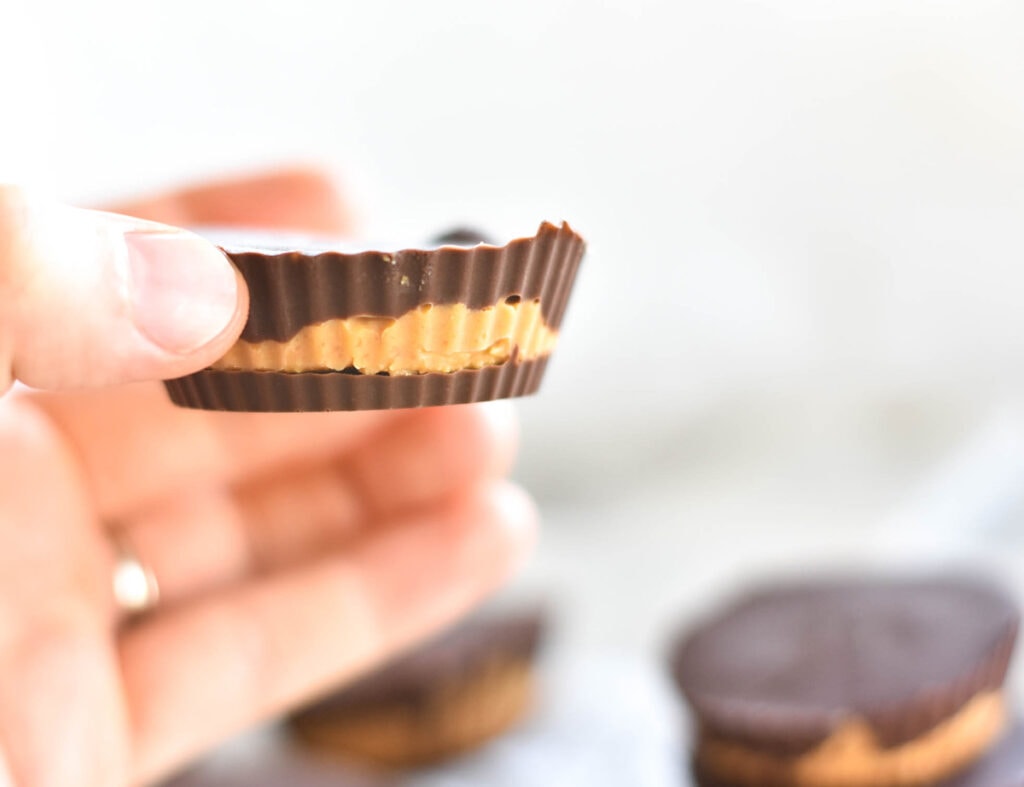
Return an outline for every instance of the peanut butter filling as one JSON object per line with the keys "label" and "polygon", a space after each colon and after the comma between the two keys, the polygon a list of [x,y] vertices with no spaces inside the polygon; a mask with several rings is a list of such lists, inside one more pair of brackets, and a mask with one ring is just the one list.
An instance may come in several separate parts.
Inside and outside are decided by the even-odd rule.
{"label": "peanut butter filling", "polygon": [[296,723],[295,732],[307,743],[324,752],[350,756],[385,765],[406,766],[435,761],[478,745],[508,729],[526,713],[533,694],[533,672],[529,663],[516,659],[502,659],[485,666],[473,676],[443,687],[425,702],[395,703],[376,708],[340,713],[336,718]]}
{"label": "peanut butter filling", "polygon": [[811,751],[795,757],[784,757],[754,750],[746,746],[709,735],[703,736],[698,749],[699,764],[710,774],[728,783],[777,787],[847,787],[920,785],[941,780],[967,766],[986,751],[1006,728],[1007,718],[1005,700],[1001,692],[986,692],[976,696],[957,713],[925,734],[900,746],[888,748],[881,746],[868,724],[861,719],[852,718]]}
{"label": "peanut butter filling", "polygon": [[288,341],[237,342],[212,368],[223,370],[265,370],[291,372],[355,369],[365,374],[405,375],[431,373],[448,373],[503,364],[515,353],[518,361],[528,361],[550,354],[559,335],[545,323],[538,300],[501,303],[481,309],[472,309],[462,304],[420,306],[397,318],[361,316],[329,320],[304,328]]}

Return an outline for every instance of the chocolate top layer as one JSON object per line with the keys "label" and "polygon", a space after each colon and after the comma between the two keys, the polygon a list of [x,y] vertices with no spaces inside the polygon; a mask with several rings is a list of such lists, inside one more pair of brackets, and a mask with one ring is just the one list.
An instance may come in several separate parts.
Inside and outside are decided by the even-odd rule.
{"label": "chocolate top layer", "polygon": [[[219,239],[215,234],[209,236],[232,260],[250,288],[250,316],[240,338],[252,342],[268,340],[286,341],[305,327],[331,319],[365,316],[397,318],[419,305],[461,303],[474,309],[492,306],[508,298],[540,299],[541,310],[549,326],[556,329],[560,324],[572,279],[585,249],[584,240],[565,223],[559,226],[544,222],[534,236],[516,239],[502,246],[484,244],[391,250],[342,251],[343,244],[333,247],[326,241],[295,242],[294,238],[257,238],[255,243]],[[285,305],[269,306],[281,298],[287,298]],[[303,293],[299,298],[285,294]]]}
{"label": "chocolate top layer", "polygon": [[329,718],[334,714],[374,705],[398,702],[415,703],[429,696],[440,687],[472,677],[473,671],[497,660],[532,660],[541,640],[545,623],[544,615],[539,609],[516,614],[470,620],[450,630],[423,646],[397,659],[300,712],[304,718]]}
{"label": "chocolate top layer", "polygon": [[956,778],[942,783],[939,787],[1024,787],[1024,725],[1018,724],[1010,734],[989,754],[978,763]]}
{"label": "chocolate top layer", "polygon": [[819,582],[778,586],[746,595],[680,640],[673,654],[673,676],[692,706],[704,731],[755,748],[783,754],[798,754],[817,745],[853,716],[868,722],[883,746],[896,746],[913,739],[955,713],[976,694],[1001,688],[1018,627],[1017,606],[1000,591],[967,579],[935,578],[916,580],[879,580]]}

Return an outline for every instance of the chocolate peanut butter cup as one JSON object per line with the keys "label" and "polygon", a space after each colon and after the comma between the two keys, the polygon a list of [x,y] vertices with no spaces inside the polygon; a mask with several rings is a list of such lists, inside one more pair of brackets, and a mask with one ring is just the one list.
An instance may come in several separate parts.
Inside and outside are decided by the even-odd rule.
{"label": "chocolate peanut butter cup", "polygon": [[473,619],[326,698],[292,715],[288,724],[298,742],[319,753],[391,768],[411,767],[436,762],[473,749],[512,727],[527,714],[534,695],[534,662],[543,634],[546,619],[539,610],[495,617]]}
{"label": "chocolate peanut butter cup", "polygon": [[543,223],[535,235],[497,246],[483,242],[472,232],[460,231],[428,247],[386,251],[343,250],[335,244],[301,245],[283,238],[258,244],[219,242],[248,284],[250,300],[249,318],[236,345],[210,368],[166,383],[171,398],[178,405],[205,409],[249,411],[361,410],[466,403],[535,393],[556,343],[571,289],[584,252],[584,240],[567,225]]}
{"label": "chocolate peanut butter cup", "polygon": [[953,775],[981,757],[1005,733],[1007,716],[1003,685],[1020,620],[1016,605],[998,589],[960,577],[910,580],[874,579],[812,582],[768,587],[744,596],[685,635],[672,650],[672,676],[692,709],[698,727],[694,770],[702,784],[739,787],[892,787],[933,783]]}

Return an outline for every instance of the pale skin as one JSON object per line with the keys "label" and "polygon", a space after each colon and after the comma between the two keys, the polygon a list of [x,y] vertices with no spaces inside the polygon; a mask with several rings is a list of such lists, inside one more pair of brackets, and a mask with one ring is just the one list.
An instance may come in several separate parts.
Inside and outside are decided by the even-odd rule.
{"label": "pale skin", "polygon": [[[509,409],[468,406],[414,411],[259,416],[188,411],[171,407],[158,380],[200,369],[227,351],[241,330],[248,303],[243,284],[221,286],[220,300],[231,297],[220,331],[185,324],[193,312],[175,312],[172,337],[152,314],[134,318],[166,342],[156,344],[125,323],[124,290],[110,286],[117,276],[82,274],[87,265],[104,265],[110,219],[39,208],[18,189],[0,186],[0,388],[19,380],[42,391],[13,390],[0,397],[0,787],[83,787],[145,784],[174,770],[227,736],[353,677],[468,611],[508,576],[532,541],[537,515],[527,495],[504,480],[515,450],[515,422]],[[117,212],[172,224],[247,224],[324,233],[349,231],[348,213],[329,179],[314,171],[299,170],[191,190],[118,207]],[[163,593],[160,607],[131,620],[113,602],[111,528],[123,533],[156,575]],[[92,256],[67,262],[46,232],[51,219],[59,236],[66,218],[87,241],[100,236]]]}

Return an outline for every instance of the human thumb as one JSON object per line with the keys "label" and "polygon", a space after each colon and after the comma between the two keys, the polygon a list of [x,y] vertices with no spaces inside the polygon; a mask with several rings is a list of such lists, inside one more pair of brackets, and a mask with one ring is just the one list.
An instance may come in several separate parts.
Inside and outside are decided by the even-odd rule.
{"label": "human thumb", "polygon": [[0,394],[16,379],[34,387],[50,389],[102,385],[181,376],[200,369],[225,354],[240,333],[247,313],[248,293],[240,276],[220,250],[197,235],[172,227],[118,215],[70,207],[30,197],[23,189],[0,184]]}

